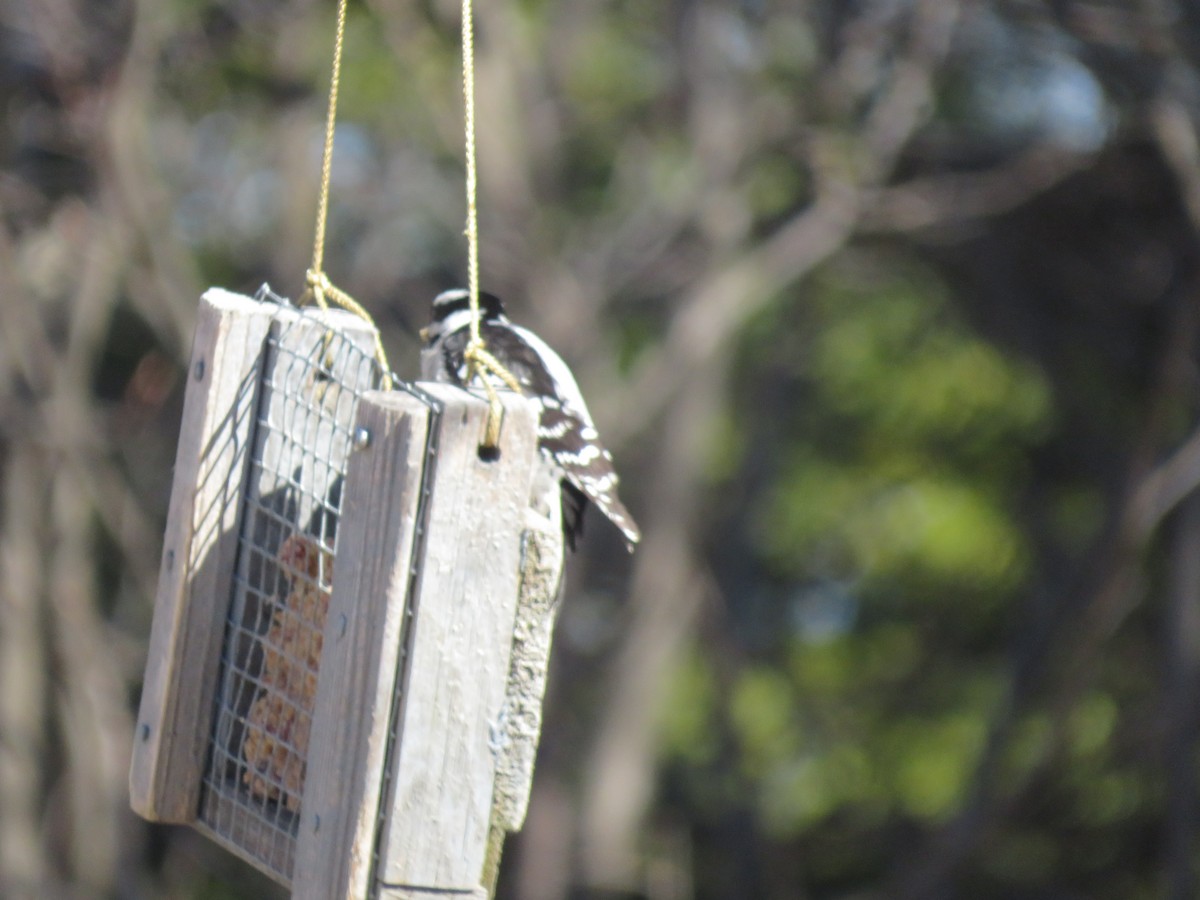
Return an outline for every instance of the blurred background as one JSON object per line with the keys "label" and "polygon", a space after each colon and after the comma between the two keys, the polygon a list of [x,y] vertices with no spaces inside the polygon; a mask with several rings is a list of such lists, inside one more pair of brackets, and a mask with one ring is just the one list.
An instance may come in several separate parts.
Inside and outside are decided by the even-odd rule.
{"label": "blurred background", "polygon": [[[1181,0],[515,0],[479,4],[477,25],[482,281],[572,363],[624,478],[622,494],[646,533],[636,557],[595,514],[561,611],[541,754],[527,827],[507,844],[502,898],[765,898],[1190,898],[1200,895],[1200,434],[1195,430],[1200,399],[1200,7]],[[299,295],[310,255],[335,8],[330,0],[0,0],[0,897],[271,899],[282,892],[187,829],[151,827],[128,812],[126,780],[196,301],[207,285]],[[459,13],[457,0],[362,0],[350,6],[326,271],[375,314],[398,372],[417,374],[415,333],[434,293],[465,281]]]}

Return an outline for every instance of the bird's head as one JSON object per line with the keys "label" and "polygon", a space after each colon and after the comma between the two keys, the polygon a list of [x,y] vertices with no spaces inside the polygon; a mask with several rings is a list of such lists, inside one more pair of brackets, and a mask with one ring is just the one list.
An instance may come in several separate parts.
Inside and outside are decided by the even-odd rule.
{"label": "bird's head", "polygon": [[[441,336],[469,326],[471,318],[470,297],[467,289],[455,288],[441,293],[432,301],[431,323],[420,331],[421,340],[425,346],[430,346]],[[481,323],[501,321],[506,317],[502,301],[496,295],[481,291],[479,295],[479,311]]]}

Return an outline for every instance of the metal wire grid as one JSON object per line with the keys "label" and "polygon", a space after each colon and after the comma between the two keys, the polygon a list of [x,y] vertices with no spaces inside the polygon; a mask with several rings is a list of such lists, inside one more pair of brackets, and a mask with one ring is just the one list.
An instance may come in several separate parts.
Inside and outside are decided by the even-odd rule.
{"label": "metal wire grid", "polygon": [[245,487],[233,594],[226,624],[209,761],[204,778],[198,823],[223,844],[284,884],[290,883],[324,627],[333,575],[342,484],[352,443],[355,409],[363,391],[379,386],[380,371],[369,346],[356,344],[309,314],[298,314],[289,324],[273,323],[265,349],[253,446]]}

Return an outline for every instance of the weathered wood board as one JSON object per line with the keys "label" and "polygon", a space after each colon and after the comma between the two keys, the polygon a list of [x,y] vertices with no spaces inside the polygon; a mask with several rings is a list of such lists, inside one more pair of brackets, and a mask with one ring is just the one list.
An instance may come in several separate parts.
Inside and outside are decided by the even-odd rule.
{"label": "weathered wood board", "polygon": [[294,898],[367,897],[370,881],[396,684],[409,620],[408,598],[430,409],[406,393],[374,393],[366,395],[358,410],[356,429],[366,429],[367,443],[352,455],[343,496],[343,519],[314,714],[316,726],[309,748],[309,764],[294,874]]}
{"label": "weathered wood board", "polygon": [[270,310],[251,299],[214,289],[204,295],[197,319],[147,661],[130,774],[131,807],[143,817],[157,821],[187,823],[195,819],[212,718],[212,698],[237,546],[238,516],[258,392],[263,346],[271,321]]}
{"label": "weathered wood board", "polygon": [[[522,398],[507,394],[499,460],[488,462],[478,453],[488,411],[485,401],[443,385],[420,385],[442,403],[443,411],[433,422],[437,452],[425,479],[429,494],[417,579],[412,582],[410,551],[416,468],[369,461],[374,453],[414,460],[427,413],[422,402],[406,394],[369,395],[360,407],[360,424],[373,433],[368,447],[354,455],[347,481],[341,554],[361,553],[361,562],[335,568],[331,629],[347,614],[347,635],[328,633],[316,714],[336,707],[344,717],[345,731],[315,734],[295,878],[296,897],[365,896],[372,878],[384,889],[474,892],[481,883],[489,829],[518,590],[522,533],[536,458],[536,432],[532,407]],[[416,624],[401,634],[409,615]]]}

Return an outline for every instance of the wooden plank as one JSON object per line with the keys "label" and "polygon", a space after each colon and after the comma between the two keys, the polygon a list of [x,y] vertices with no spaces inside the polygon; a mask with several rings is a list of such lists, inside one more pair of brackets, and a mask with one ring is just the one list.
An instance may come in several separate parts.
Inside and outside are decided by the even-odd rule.
{"label": "wooden plank", "polygon": [[542,721],[542,708],[547,682],[552,638],[562,580],[564,561],[564,542],[561,524],[561,506],[556,504],[554,519],[534,523],[532,514],[522,540],[522,556],[518,605],[503,717],[504,729],[503,752],[497,762],[496,795],[494,799],[494,822],[508,832],[521,829],[527,809]]}
{"label": "wooden plank", "polygon": [[407,618],[409,576],[429,418],[427,406],[408,394],[371,392],[360,403],[355,425],[369,433],[369,443],[352,454],[344,488],[341,529],[315,706],[293,881],[293,900],[328,900],[367,897],[373,856],[393,698]]}
{"label": "wooden plank", "polygon": [[382,887],[378,893],[378,900],[489,900],[490,896],[489,892],[482,887],[472,890],[454,891],[440,889],[396,888]]}
{"label": "wooden plank", "polygon": [[132,809],[150,820],[185,823],[195,818],[211,722],[212,698],[237,542],[238,496],[241,490],[256,402],[263,343],[271,320],[269,308],[250,299],[213,288],[201,300],[194,339],[142,696],[132,754],[130,789]]}
{"label": "wooden plank", "polygon": [[399,737],[390,773],[391,791],[377,877],[383,889],[473,891],[481,885],[491,816],[493,789],[512,645],[519,581],[521,541],[537,457],[535,411],[527,399],[503,392],[505,413],[498,460],[488,462],[478,452],[487,419],[487,403],[452,387],[430,384],[421,386],[444,402],[428,514],[426,545],[416,599],[417,618],[411,640],[397,729]]}
{"label": "wooden plank", "polygon": [[543,704],[548,676],[553,630],[559,607],[565,559],[565,544],[562,530],[561,503],[555,491],[545,517],[531,507],[526,514],[526,529],[523,535],[518,602],[502,722],[501,751],[496,760],[496,774],[490,831],[482,885],[494,892],[505,835],[522,827],[527,811],[542,723]]}

